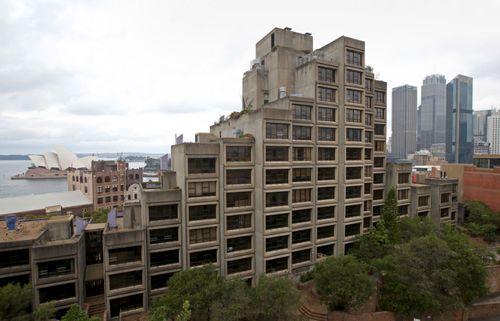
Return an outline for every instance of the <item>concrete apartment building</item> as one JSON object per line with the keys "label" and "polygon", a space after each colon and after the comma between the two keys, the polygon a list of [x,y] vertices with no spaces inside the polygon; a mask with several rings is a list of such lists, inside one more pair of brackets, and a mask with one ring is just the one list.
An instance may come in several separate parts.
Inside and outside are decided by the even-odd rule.
{"label": "concrete apartment building", "polygon": [[420,148],[429,150],[433,144],[445,144],[446,116],[446,80],[444,75],[434,74],[425,77],[422,84],[421,89],[420,123],[419,131]]}
{"label": "concrete apartment building", "polygon": [[143,169],[129,169],[126,161],[110,161],[100,160],[98,161],[92,161],[90,169],[80,169],[72,168],[68,169],[67,182],[68,180],[68,191],[81,190],[93,204],[94,210],[105,208],[105,209],[116,208],[122,209],[125,198],[125,193],[132,184],[142,184]]}
{"label": "concrete apartment building", "polygon": [[397,159],[408,159],[408,155],[415,153],[417,145],[417,90],[416,86],[404,85],[392,89],[392,142],[391,157]]}
{"label": "concrete apartment building", "polygon": [[473,90],[473,79],[470,77],[458,75],[447,84],[447,104],[446,127],[446,160],[450,163],[457,163],[472,164],[473,153],[474,149],[473,142],[473,129],[472,112]]}
{"label": "concrete apartment building", "polygon": [[486,140],[489,145],[490,153],[493,154],[500,154],[500,112],[495,112],[487,118],[487,125]]}

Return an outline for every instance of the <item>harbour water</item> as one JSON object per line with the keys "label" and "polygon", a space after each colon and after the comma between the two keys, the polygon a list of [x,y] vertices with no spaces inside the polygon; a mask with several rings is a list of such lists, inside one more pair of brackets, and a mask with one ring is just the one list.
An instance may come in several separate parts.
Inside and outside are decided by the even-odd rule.
{"label": "harbour water", "polygon": [[[51,179],[29,180],[11,180],[11,176],[25,172],[31,163],[29,160],[0,160],[0,198],[36,194],[67,191],[67,183],[66,179]],[[129,163],[129,168],[135,168],[144,167],[146,163],[140,162],[133,162]]]}

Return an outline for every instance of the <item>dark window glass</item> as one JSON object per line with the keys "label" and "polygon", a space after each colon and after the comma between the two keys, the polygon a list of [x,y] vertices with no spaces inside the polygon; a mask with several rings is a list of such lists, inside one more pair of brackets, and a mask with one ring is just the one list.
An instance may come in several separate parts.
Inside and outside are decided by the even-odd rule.
{"label": "dark window glass", "polygon": [[13,266],[25,265],[30,264],[30,260],[29,249],[24,249],[20,250],[16,250],[6,251],[0,252],[0,254],[2,258],[0,261],[0,268],[12,267]]}
{"label": "dark window glass", "polygon": [[362,194],[362,186],[346,186],[346,190],[345,188],[346,193],[345,197],[346,199],[355,198],[360,198]]}
{"label": "dark window glass", "polygon": [[288,153],[288,147],[284,146],[266,146],[266,161],[288,161],[289,158]]}
{"label": "dark window glass", "polygon": [[306,182],[311,181],[311,168],[293,168],[292,174],[292,181],[295,182]]}
{"label": "dark window glass", "polygon": [[352,128],[347,128],[346,133],[346,140],[348,141],[352,141],[361,142],[362,140],[362,134],[363,130],[362,129]]}
{"label": "dark window glass", "polygon": [[330,82],[335,82],[335,70],[331,68],[322,67],[318,67],[318,79],[319,81]]}
{"label": "dark window glass", "polygon": [[361,179],[362,177],[362,167],[346,167],[346,180]]}
{"label": "dark window glass", "polygon": [[141,261],[142,255],[141,250],[142,252],[142,246],[134,246],[132,247],[114,249],[110,249],[108,253],[109,264],[112,265],[126,263],[136,262]]}
{"label": "dark window glass", "polygon": [[312,159],[311,155],[312,149],[311,147],[293,147],[293,160],[296,161],[311,161]]}
{"label": "dark window glass", "polygon": [[158,252],[154,252],[150,253],[150,262],[151,266],[159,266],[179,263],[179,250],[177,249],[175,250],[171,250]]}
{"label": "dark window glass", "polygon": [[335,148],[323,147],[319,147],[318,150],[318,160],[321,161],[334,161],[335,159]]}
{"label": "dark window glass", "polygon": [[351,70],[347,70],[346,73],[346,81],[349,83],[361,85],[362,83],[362,72]]}
{"label": "dark window glass", "polygon": [[335,187],[318,187],[318,200],[322,200],[333,199],[335,198]]}
{"label": "dark window glass", "polygon": [[386,100],[386,94],[385,92],[375,91],[375,102],[379,104],[385,104]]}
{"label": "dark window glass", "polygon": [[240,214],[242,215],[227,216],[226,219],[226,226],[227,230],[241,229],[246,228],[250,228],[252,225],[251,221],[252,215],[250,214]]}
{"label": "dark window glass", "polygon": [[355,205],[345,206],[345,217],[348,218],[352,217],[361,216],[361,205],[359,204]]}
{"label": "dark window glass", "polygon": [[170,205],[150,206],[149,207],[149,217],[150,221],[164,220],[177,219],[178,217],[178,205],[176,204],[168,204]]}
{"label": "dark window glass", "polygon": [[190,253],[190,265],[191,267],[196,266],[208,264],[217,262],[217,251],[218,250],[214,249],[212,250],[208,250]]}
{"label": "dark window glass", "polygon": [[289,180],[289,170],[287,169],[267,169],[266,172],[266,184],[288,184]]}
{"label": "dark window glass", "polygon": [[303,229],[305,230],[301,230],[292,232],[292,244],[296,244],[306,242],[310,242],[311,240],[311,229]]}
{"label": "dark window glass", "polygon": [[398,173],[398,184],[408,184],[410,181],[409,176],[410,178],[410,174],[408,173]]}
{"label": "dark window glass", "polygon": [[288,206],[288,192],[268,192],[266,195],[266,207],[284,206]]}
{"label": "dark window glass", "polygon": [[293,210],[292,213],[292,224],[294,224],[306,222],[310,222],[311,218],[311,209],[301,209],[299,210]]}
{"label": "dark window glass", "polygon": [[311,250],[309,249],[304,249],[306,250],[301,250],[292,252],[292,264],[298,264],[296,263],[306,262],[311,260]]}
{"label": "dark window glass", "polygon": [[349,64],[360,66],[364,65],[363,64],[362,57],[363,54],[359,52],[351,50],[347,50],[346,53],[346,62]]}
{"label": "dark window glass", "polygon": [[346,112],[345,116],[346,118],[346,122],[350,122],[361,123],[362,121],[362,111],[360,110],[355,109],[351,109],[347,108],[345,112]]}
{"label": "dark window glass", "polygon": [[334,248],[333,244],[327,244],[329,245],[318,246],[317,249],[317,257],[320,258],[330,256],[334,254]]}
{"label": "dark window glass", "polygon": [[381,124],[375,124],[374,127],[374,131],[375,135],[385,135],[385,125]]}
{"label": "dark window glass", "polygon": [[362,148],[346,148],[346,160],[362,160]]}
{"label": "dark window glass", "polygon": [[216,194],[216,184],[215,180],[210,182],[189,182],[188,185],[188,196],[191,197],[200,197],[215,196]]}
{"label": "dark window glass", "polygon": [[252,257],[247,257],[249,258],[245,258],[236,260],[228,261],[227,264],[227,273],[230,274],[238,273],[251,270],[252,268]]}
{"label": "dark window glass", "polygon": [[128,311],[139,309],[143,307],[143,294],[137,294],[110,300],[110,314],[112,318],[119,317],[121,313]]}
{"label": "dark window glass", "polygon": [[368,109],[372,109],[373,107],[373,97],[371,96],[365,96],[365,107]]}
{"label": "dark window glass", "polygon": [[267,260],[266,263],[266,273],[271,273],[279,271],[287,270],[288,268],[288,257],[284,257],[275,259]]}
{"label": "dark window glass", "polygon": [[[382,200],[384,197],[384,190],[382,189],[374,189],[373,192],[373,200]],[[375,207],[374,208],[375,210]]]}
{"label": "dark window glass", "polygon": [[375,119],[384,120],[385,118],[385,109],[381,108],[374,108],[375,114]]}
{"label": "dark window glass", "polygon": [[210,219],[214,219],[216,218],[217,210],[216,212],[217,207],[216,204],[210,204],[208,205],[189,206],[189,221],[206,220]]}
{"label": "dark window glass", "polygon": [[266,138],[271,139],[288,139],[289,136],[288,133],[289,124],[277,123],[266,123]]}
{"label": "dark window glass", "polygon": [[226,146],[226,161],[229,162],[247,162],[251,161],[251,153],[252,147],[250,146]]}
{"label": "dark window glass", "polygon": [[151,229],[150,232],[150,244],[154,244],[167,242],[171,242],[178,241],[179,239],[178,227],[168,227],[170,228],[155,229]]}
{"label": "dark window glass", "polygon": [[109,286],[110,290],[118,289],[133,286],[137,286],[142,284],[142,271],[140,270],[138,271],[132,271],[123,273],[119,273],[115,274],[109,276]]}
{"label": "dark window glass", "polygon": [[373,183],[376,184],[383,184],[384,182],[384,174],[382,173],[374,173],[373,176]]}
{"label": "dark window glass", "polygon": [[157,289],[166,287],[169,280],[174,274],[175,273],[170,272],[169,273],[165,273],[151,276],[151,288],[153,289]]}
{"label": "dark window glass", "polygon": [[46,262],[38,263],[38,278],[45,278],[58,276],[72,274],[74,273],[74,259],[64,259],[62,260],[58,260]]}
{"label": "dark window glass", "polygon": [[336,167],[318,167],[318,181],[329,180],[335,180]]}
{"label": "dark window glass", "polygon": [[252,206],[252,193],[253,192],[250,191],[246,192],[236,192],[226,193],[226,206],[227,208]]}
{"label": "dark window glass", "polygon": [[303,105],[295,105],[295,104],[292,106],[293,110],[292,108],[293,113],[292,114],[294,119],[309,120],[311,120],[311,112],[312,108],[311,106]]}
{"label": "dark window glass", "polygon": [[310,202],[311,200],[311,189],[309,188],[305,189],[294,189],[292,192],[292,201],[293,203]]}
{"label": "dark window glass", "polygon": [[317,219],[320,220],[329,219],[333,219],[335,216],[335,206],[329,206],[327,207],[318,207],[317,210]]}
{"label": "dark window glass", "polygon": [[233,252],[245,250],[248,250],[252,248],[252,236],[242,236],[244,237],[239,237],[227,239],[227,252]]}
{"label": "dark window glass", "polygon": [[252,170],[250,169],[227,169],[226,172],[226,184],[229,185],[238,185],[251,184],[251,180]]}
{"label": "dark window glass", "polygon": [[319,101],[330,102],[335,102],[336,100],[335,93],[335,89],[326,87],[318,87],[318,99]]}
{"label": "dark window glass", "polygon": [[374,168],[383,168],[384,166],[384,157],[374,157]]}
{"label": "dark window glass", "polygon": [[317,239],[320,239],[334,237],[335,235],[335,225],[330,225],[326,226],[322,226],[317,228]]}
{"label": "dark window glass", "polygon": [[349,89],[347,89],[346,92],[346,102],[351,103],[362,104],[362,102],[363,92],[361,91]]}
{"label": "dark window glass", "polygon": [[356,235],[360,234],[361,230],[361,223],[359,223],[355,224],[345,225],[345,237],[353,236]]}
{"label": "dark window glass", "polygon": [[39,299],[40,303],[43,303],[51,301],[56,301],[76,297],[76,288],[75,283],[69,283],[65,284],[62,284],[43,288],[39,288]]}
{"label": "dark window glass", "polygon": [[323,107],[319,107],[318,110],[318,120],[321,121],[334,122],[336,121],[336,117],[335,110],[334,108]]}
{"label": "dark window glass", "polygon": [[194,174],[215,173],[216,171],[215,167],[216,159],[217,158],[189,158],[188,161],[188,173],[190,174]]}
{"label": "dark window glass", "polygon": [[335,128],[322,127],[318,127],[318,141],[335,141]]}
{"label": "dark window glass", "polygon": [[284,249],[288,248],[288,242],[289,236],[287,235],[283,235],[285,236],[280,236],[268,238],[266,240],[266,250],[267,252],[277,250]]}
{"label": "dark window glass", "polygon": [[268,215],[266,217],[266,230],[288,227],[288,213],[284,213],[286,214]]}
{"label": "dark window glass", "polygon": [[311,140],[311,137],[312,127],[306,126],[300,126],[294,125],[293,128],[293,139],[296,140]]}

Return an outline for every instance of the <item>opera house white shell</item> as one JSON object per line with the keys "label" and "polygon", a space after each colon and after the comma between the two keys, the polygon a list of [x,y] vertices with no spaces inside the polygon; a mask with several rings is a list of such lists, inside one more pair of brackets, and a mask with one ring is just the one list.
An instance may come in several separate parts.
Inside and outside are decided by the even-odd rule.
{"label": "opera house white shell", "polygon": [[89,156],[78,158],[75,154],[63,147],[58,146],[54,148],[54,152],[47,152],[42,155],[28,155],[31,161],[33,166],[48,169],[65,170],[69,168],[86,169],[90,169],[92,161],[98,159],[94,156]]}

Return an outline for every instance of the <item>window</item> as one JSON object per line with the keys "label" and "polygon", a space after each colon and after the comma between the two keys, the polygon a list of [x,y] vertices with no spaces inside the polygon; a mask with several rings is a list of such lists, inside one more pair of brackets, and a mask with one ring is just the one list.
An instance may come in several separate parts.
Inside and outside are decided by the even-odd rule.
{"label": "window", "polygon": [[355,224],[345,225],[345,237],[353,236],[356,235],[360,234],[361,230],[361,223],[359,223]]}
{"label": "window", "polygon": [[317,219],[320,220],[331,219],[335,218],[335,206],[330,206],[326,207],[318,207],[317,210]]}
{"label": "window", "polygon": [[151,262],[151,266],[157,266],[180,263],[179,262],[179,250],[167,250],[169,251],[154,252],[150,253],[149,256],[149,261]]}
{"label": "window", "polygon": [[140,309],[143,307],[143,294],[135,294],[129,296],[112,299],[110,301],[110,314],[111,318],[119,317],[121,313],[133,310]]}
{"label": "window", "polygon": [[293,174],[292,181],[295,182],[307,182],[311,181],[311,168],[293,168]]}
{"label": "window", "polygon": [[449,215],[449,208],[443,208],[445,209],[441,209],[440,213],[440,217],[448,217]]}
{"label": "window", "polygon": [[293,160],[296,161],[311,161],[312,159],[311,155],[312,149],[311,147],[293,147]]}
{"label": "window", "polygon": [[329,225],[327,226],[322,226],[317,228],[317,239],[320,240],[318,239],[330,238],[335,236],[335,225]]}
{"label": "window", "polygon": [[318,167],[318,181],[331,180],[335,180],[336,168],[334,167]]}
{"label": "window", "polygon": [[362,102],[363,92],[361,91],[349,89],[346,89],[346,102],[351,103],[362,104]]}
{"label": "window", "polygon": [[399,206],[398,209],[398,214],[399,216],[403,215],[407,215],[408,214],[409,206],[410,205],[402,205],[404,206]]}
{"label": "window", "polygon": [[333,244],[327,244],[329,245],[318,246],[317,249],[317,258],[321,258],[333,255],[334,253],[334,248]]}
{"label": "window", "polygon": [[371,91],[369,92],[373,91],[373,81],[374,80],[370,79],[365,78],[365,87],[366,91]]}
{"label": "window", "polygon": [[364,152],[365,154],[365,160],[370,161],[371,161],[372,157],[372,149],[367,148],[366,147]]}
{"label": "window", "polygon": [[352,160],[362,160],[362,148],[346,148],[346,159],[347,161]]}
{"label": "window", "polygon": [[371,131],[365,131],[365,143],[372,143],[373,141],[373,132]]}
{"label": "window", "polygon": [[335,130],[334,128],[318,127],[318,141],[335,141]]}
{"label": "window", "polygon": [[[373,192],[373,200],[383,200],[384,196],[384,190],[382,189],[374,189]],[[374,208],[375,210],[375,207]]]}
{"label": "window", "polygon": [[372,126],[373,124],[373,115],[371,114],[365,113],[365,125],[368,126]]}
{"label": "window", "polygon": [[196,174],[215,173],[216,171],[216,158],[210,158],[206,157],[208,158],[189,158],[188,161],[188,173],[191,174]]}
{"label": "window", "polygon": [[188,185],[188,196],[191,197],[200,197],[215,196],[216,194],[216,181],[211,181],[209,182],[189,182]]}
{"label": "window", "polygon": [[398,190],[397,193],[398,200],[407,200],[409,197],[409,190],[405,189],[406,190]]}
{"label": "window", "polygon": [[398,184],[407,184],[411,181],[409,179],[410,175],[409,173],[398,173]]}
{"label": "window", "polygon": [[229,261],[227,263],[227,273],[230,274],[238,273],[251,270],[252,268],[252,260],[251,256],[246,258]]}
{"label": "window", "polygon": [[346,53],[346,62],[349,64],[360,66],[364,65],[363,64],[362,57],[363,54],[359,52],[351,50],[347,50]]}
{"label": "window", "polygon": [[292,224],[296,224],[300,223],[309,222],[311,221],[311,211],[313,211],[309,208],[307,209],[293,210],[292,213]]}
{"label": "window", "polygon": [[293,114],[292,112],[293,118],[293,119],[310,120],[311,120],[311,112],[312,108],[311,106],[303,105],[295,105],[295,104],[292,106],[293,110]]}
{"label": "window", "polygon": [[215,204],[208,204],[210,205],[205,205],[189,206],[189,221],[195,221],[202,220],[215,219],[217,215],[217,205]]}
{"label": "window", "polygon": [[247,162],[251,161],[251,153],[252,147],[250,146],[226,146],[226,161],[229,162]]}
{"label": "window", "polygon": [[319,147],[318,150],[318,160],[321,161],[333,161],[336,159],[335,154],[336,149],[335,148],[325,147]]}
{"label": "window", "polygon": [[110,249],[108,252],[108,256],[109,264],[111,265],[141,261],[142,255],[142,246],[134,246],[132,247],[121,248],[115,249]]}
{"label": "window", "polygon": [[288,153],[289,149],[285,146],[266,146],[266,161],[279,161],[283,162],[284,161],[288,161],[289,158]]}
{"label": "window", "polygon": [[335,198],[335,187],[318,187],[318,200],[322,200],[333,199]]}
{"label": "window", "polygon": [[226,184],[229,185],[240,185],[251,184],[252,180],[252,170],[250,169],[227,169],[226,172]]}
{"label": "window", "polygon": [[336,117],[335,109],[333,108],[323,107],[319,107],[318,110],[318,119],[319,121],[334,122],[336,121]]}
{"label": "window", "polygon": [[253,192],[250,191],[246,192],[236,192],[226,193],[226,207],[228,208],[241,207],[251,206],[252,204],[252,193]]}
{"label": "window", "polygon": [[189,244],[195,244],[209,242],[213,242],[217,241],[217,227],[209,227],[207,228],[191,229],[189,232]]}
{"label": "window", "polygon": [[375,114],[375,119],[382,120],[386,119],[385,118],[385,109],[381,108],[374,108]]}
{"label": "window", "polygon": [[386,94],[385,92],[375,91],[375,102],[379,104],[385,104],[386,100]]}
{"label": "window", "polygon": [[288,213],[284,213],[284,214],[271,215],[267,215],[265,219],[266,225],[266,230],[268,230],[282,228],[288,227],[289,214]]}
{"label": "window", "polygon": [[331,83],[335,82],[335,70],[331,68],[322,67],[318,67],[318,80],[320,81],[327,82],[331,82]]}
{"label": "window", "polygon": [[[372,210],[372,201],[370,200],[365,200],[364,203],[363,208],[364,206],[364,212],[371,212]],[[366,184],[365,187],[366,189]]]}
{"label": "window", "polygon": [[365,183],[364,186],[364,193],[365,197],[367,195],[371,195],[372,184],[370,183]]}
{"label": "window", "polygon": [[446,203],[450,202],[450,193],[445,193],[441,194],[441,203]]}
{"label": "window", "polygon": [[362,83],[362,72],[351,70],[348,69],[346,73],[346,82],[353,84],[356,84],[361,85]]}
{"label": "window", "polygon": [[134,286],[142,285],[142,270],[137,271],[132,271],[123,273],[119,273],[115,274],[109,276],[109,286],[110,290],[118,289],[127,287]]}
{"label": "window", "polygon": [[292,192],[292,201],[293,203],[310,202],[311,200],[311,190],[310,188],[308,189],[294,189]]}
{"label": "window", "polygon": [[365,108],[368,109],[372,109],[373,107],[373,97],[369,96],[365,96]]}
{"label": "window", "polygon": [[345,198],[347,199],[356,198],[360,198],[362,194],[362,186],[346,186],[345,192],[346,192]]}
{"label": "window", "polygon": [[361,179],[362,177],[362,171],[363,167],[346,167],[346,180]]}
{"label": "window", "polygon": [[38,263],[38,276],[40,279],[44,278],[61,276],[75,273],[74,272],[74,259],[64,259],[62,260],[58,260],[46,262]]}
{"label": "window", "polygon": [[357,205],[353,205],[347,206],[345,208],[345,217],[348,218],[354,217],[361,216],[362,212],[362,205],[360,204],[355,204]]}
{"label": "window", "polygon": [[375,151],[378,152],[384,152],[385,150],[385,141],[382,141],[376,140],[374,146]]}
{"label": "window", "polygon": [[168,227],[170,228],[155,229],[151,229],[149,234],[150,244],[154,244],[170,242],[174,242],[179,240],[179,228],[177,227]]}
{"label": "window", "polygon": [[238,229],[251,228],[252,224],[251,219],[252,221],[252,215],[250,214],[239,214],[241,215],[227,216],[226,219],[226,229],[229,230],[234,230]]}
{"label": "window", "polygon": [[374,128],[375,135],[384,135],[385,133],[385,125],[381,124],[376,124],[375,123]]}
{"label": "window", "polygon": [[156,275],[152,275],[151,278],[151,289],[153,290],[167,287],[167,284],[169,280],[174,274],[173,272],[168,272],[170,273],[164,273]]}
{"label": "window", "polygon": [[270,185],[273,184],[288,184],[289,180],[289,170],[287,169],[267,169],[266,172],[266,184]]}
{"label": "window", "polygon": [[214,249],[212,250],[208,250],[190,253],[190,265],[191,267],[196,266],[208,264],[217,262],[217,251],[218,250]]}
{"label": "window", "polygon": [[370,178],[372,175],[372,166],[365,166],[364,171],[364,175],[366,178]]}
{"label": "window", "polygon": [[418,204],[419,208],[421,206],[428,206],[429,202],[429,196],[422,196],[418,198]]}
{"label": "window", "polygon": [[56,301],[76,297],[76,287],[74,282],[69,283],[52,286],[41,288],[39,288],[39,298],[40,304],[51,301]]}
{"label": "window", "polygon": [[266,207],[287,206],[288,206],[288,192],[284,191],[285,192],[270,192],[266,194]]}
{"label": "window", "polygon": [[345,118],[346,116],[346,122],[350,122],[361,123],[362,119],[362,110],[352,109],[347,108],[346,111]]}
{"label": "window", "polygon": [[306,250],[301,250],[292,252],[292,264],[296,264],[304,262],[307,262],[311,260],[311,250],[309,249],[304,249]]}
{"label": "window", "polygon": [[376,184],[384,184],[384,174],[382,173],[374,173],[373,176],[373,183]]}
{"label": "window", "polygon": [[288,124],[278,123],[266,123],[266,138],[271,139],[287,139],[289,138],[288,131],[289,126]]}
{"label": "window", "polygon": [[374,157],[374,167],[377,168],[383,168],[384,166],[384,157]]}
{"label": "window", "polygon": [[380,206],[373,206],[373,212],[372,210],[373,216],[380,216],[382,213],[383,205],[378,205]]}
{"label": "window", "polygon": [[301,230],[292,232],[292,244],[296,244],[306,242],[310,242],[311,240],[311,229],[303,229],[305,230]]}
{"label": "window", "polygon": [[239,237],[227,239],[227,253],[232,252],[239,251],[248,250],[252,248],[252,236],[242,236],[244,237]]}
{"label": "window", "polygon": [[346,131],[346,140],[349,141],[361,142],[362,140],[362,129],[352,128],[347,128]]}
{"label": "window", "polygon": [[311,137],[312,127],[304,126],[298,126],[294,125],[293,128],[293,139],[296,140],[311,140]]}
{"label": "window", "polygon": [[268,238],[266,240],[266,250],[267,252],[272,251],[284,249],[288,249],[288,242],[289,238],[288,234],[283,236],[274,237]]}
{"label": "window", "polygon": [[318,99],[319,101],[330,102],[335,102],[336,100],[336,96],[335,98],[336,92],[335,94],[336,90],[335,89],[326,87],[318,87]]}
{"label": "window", "polygon": [[266,262],[266,273],[271,273],[279,271],[287,270],[288,268],[288,257],[282,257],[280,258],[268,260]]}

